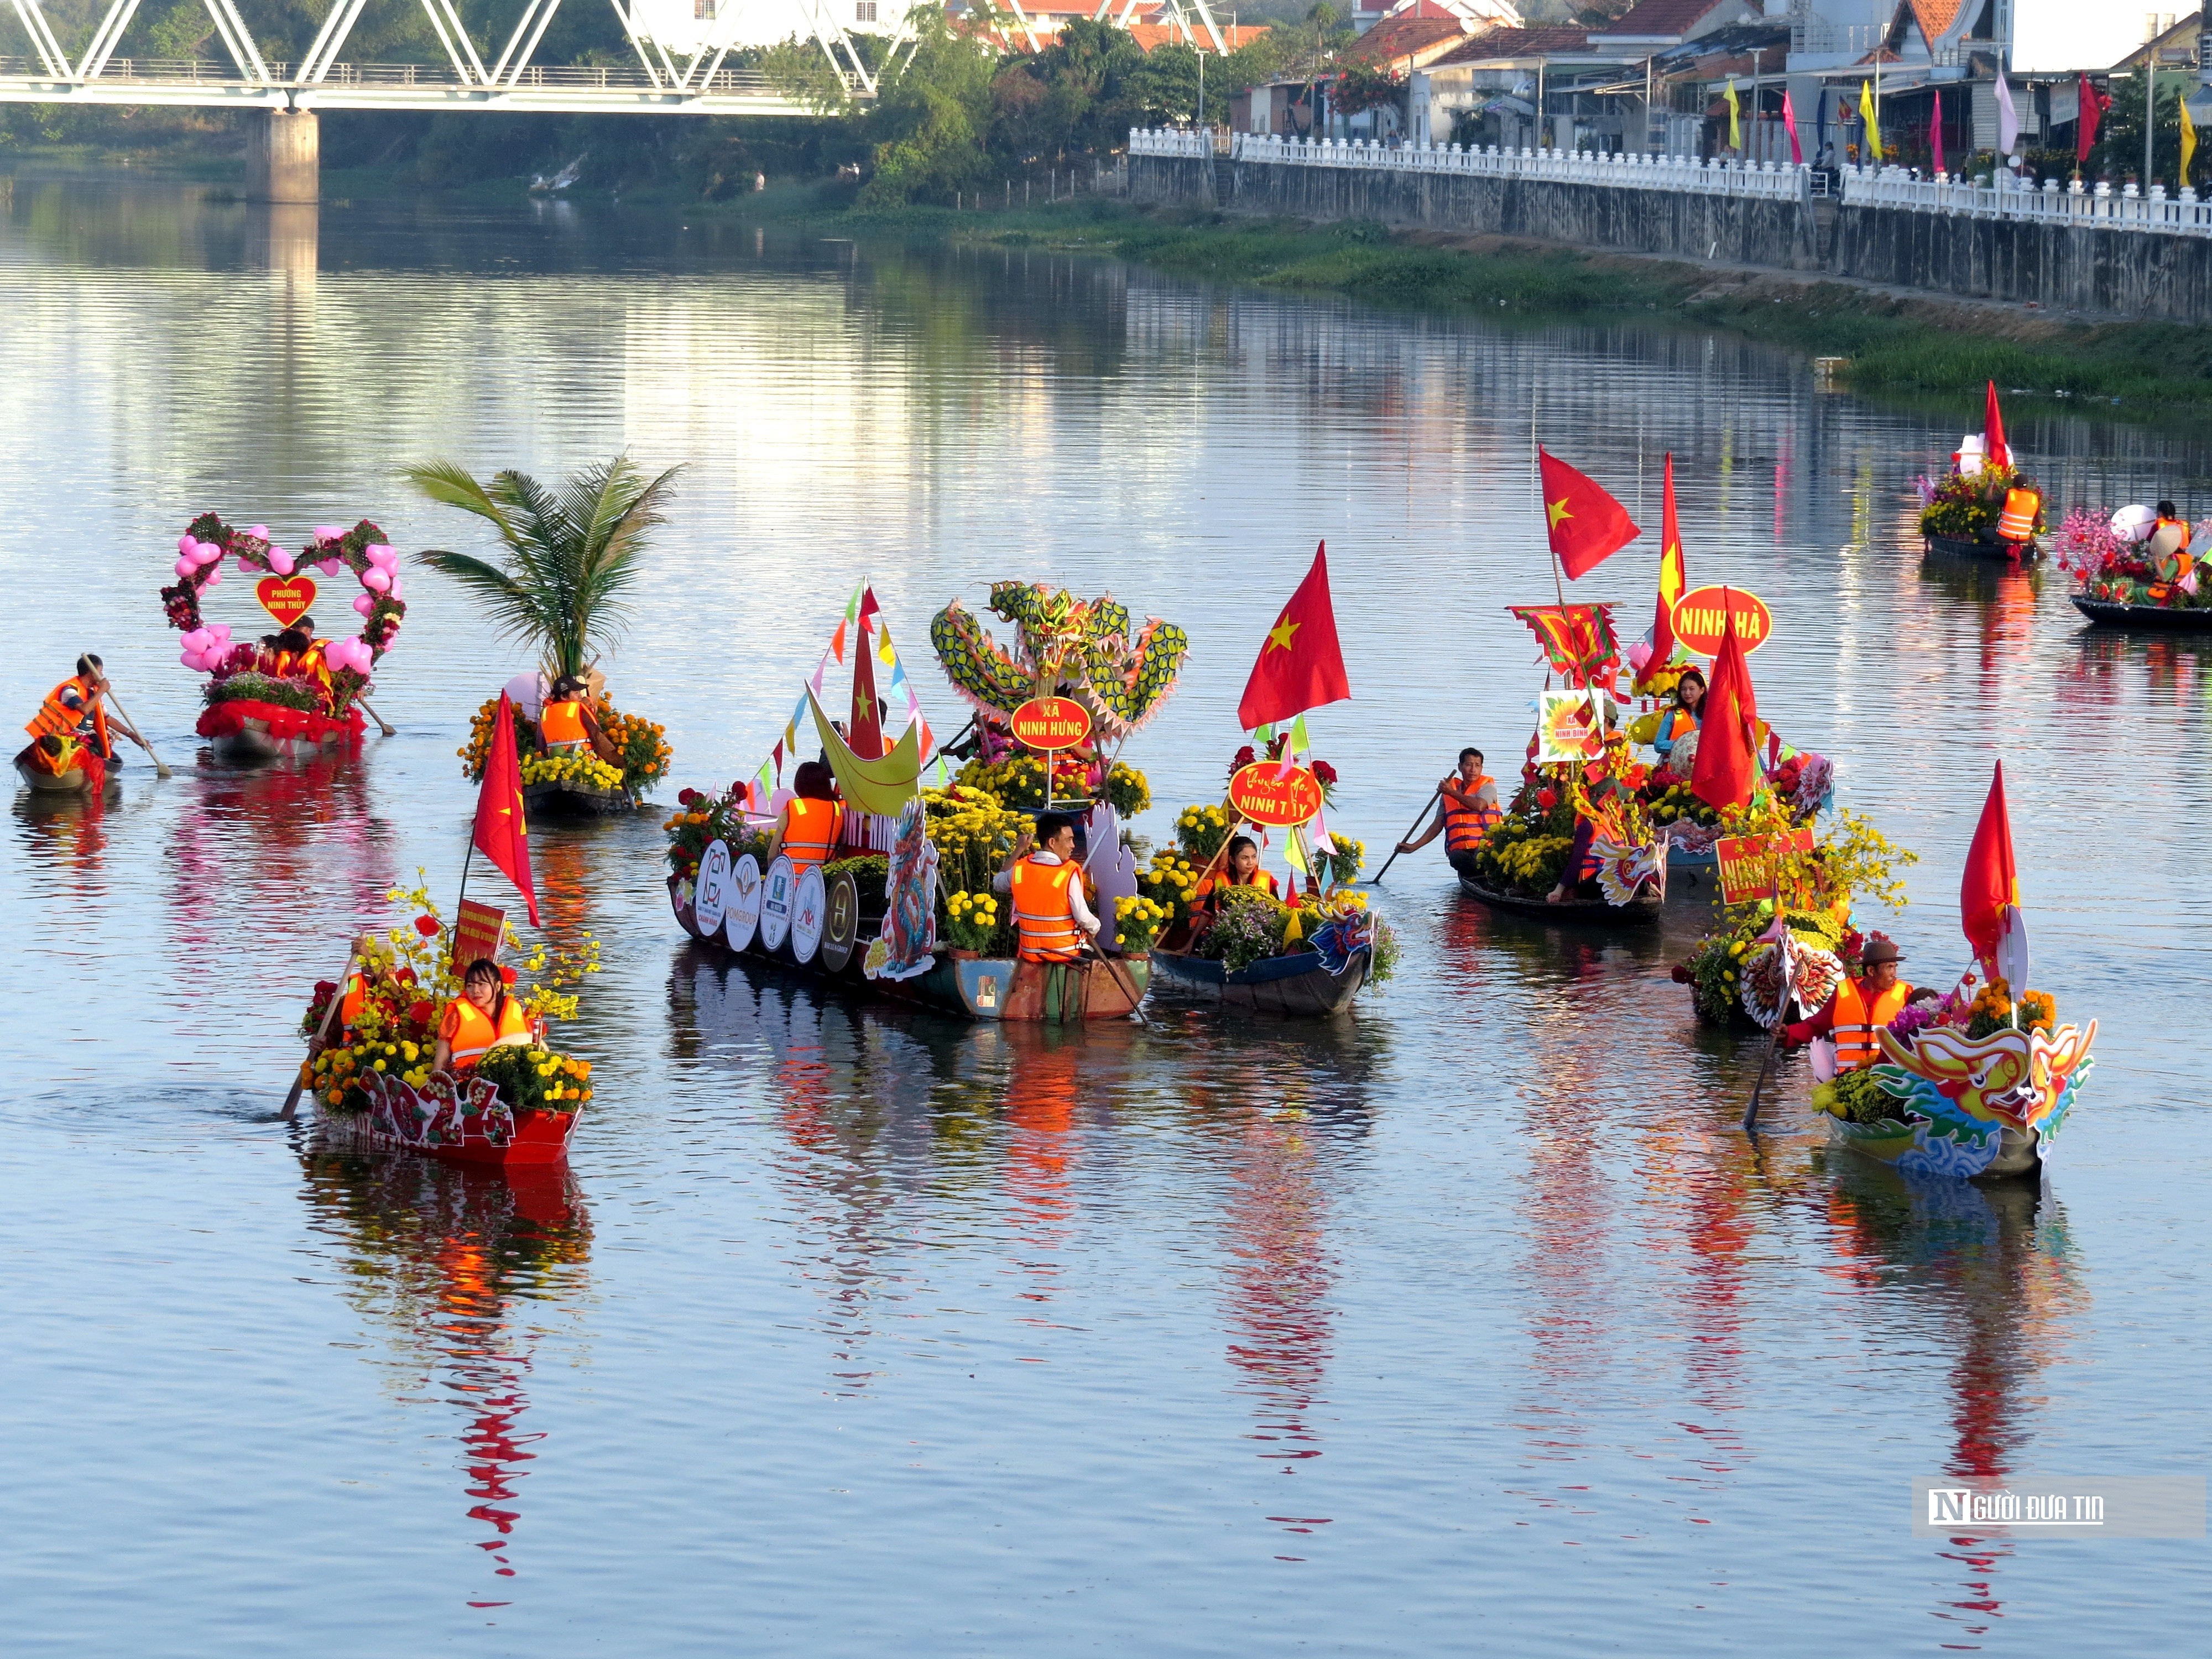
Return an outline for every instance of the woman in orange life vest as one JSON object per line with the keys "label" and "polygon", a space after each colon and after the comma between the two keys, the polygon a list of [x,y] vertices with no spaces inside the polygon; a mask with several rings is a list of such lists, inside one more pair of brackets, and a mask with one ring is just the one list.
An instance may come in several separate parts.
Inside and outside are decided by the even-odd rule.
{"label": "woman in orange life vest", "polygon": [[584,684],[574,676],[564,676],[556,680],[540,711],[538,738],[541,752],[550,755],[588,751],[603,755],[608,745],[594,714],[584,696]]}
{"label": "woman in orange life vest", "polygon": [[1036,839],[1024,834],[1016,843],[1006,868],[993,878],[993,891],[1011,896],[1020,959],[1031,962],[1073,962],[1082,958],[1101,927],[1088,902],[1082,872],[1074,861],[1075,836],[1073,819],[1063,813],[1043,812],[1036,817]]}
{"label": "woman in orange life vest", "polygon": [[1662,712],[1653,740],[1662,765],[1669,768],[1674,745],[1681,738],[1701,728],[1704,699],[1708,687],[1704,672],[1693,667],[1684,670],[1675,687],[1674,705]]}
{"label": "woman in orange life vest", "polygon": [[1231,837],[1224,850],[1223,868],[1200,883],[1191,902],[1194,912],[1203,914],[1215,908],[1207,901],[1217,890],[1238,886],[1261,887],[1271,896],[1279,896],[1276,878],[1262,867],[1257,846],[1249,836],[1239,835]]}
{"label": "woman in orange life vest", "polygon": [[2174,502],[2162,500],[2156,506],[2157,519],[2143,544],[2145,555],[2152,564],[2154,577],[2160,582],[2179,582],[2191,573],[2196,561],[2188,550],[2193,530],[2189,521],[2179,518]]}
{"label": "woman in orange life vest", "polygon": [[830,859],[842,833],[845,809],[837,797],[833,771],[826,763],[817,760],[801,763],[793,775],[793,796],[784,805],[768,852],[770,861],[780,853],[790,858],[794,877]]}
{"label": "woman in orange life vest", "polygon": [[472,1070],[492,1048],[504,1046],[528,1047],[532,1042],[527,1018],[520,1001],[508,994],[501,969],[492,959],[480,958],[470,964],[464,977],[463,995],[447,1004],[437,1028],[433,1061],[434,1070],[461,1073]]}
{"label": "woman in orange life vest", "polygon": [[1838,1072],[1863,1069],[1883,1059],[1876,1033],[1889,1024],[1908,1003],[1935,1000],[1936,992],[1917,989],[1899,978],[1898,964],[1904,959],[1898,945],[1882,935],[1875,934],[1862,953],[1863,978],[1842,981],[1826,1006],[1809,1018],[1787,1026],[1784,1035],[1791,1046],[1802,1045],[1817,1036],[1831,1036],[1836,1045]]}
{"label": "woman in orange life vest", "polygon": [[1457,771],[1439,782],[1437,813],[1427,829],[1416,839],[1398,842],[1397,853],[1414,852],[1443,833],[1447,857],[1455,870],[1468,863],[1484,835],[1503,817],[1493,779],[1483,770],[1484,755],[1471,746],[1460,750]]}

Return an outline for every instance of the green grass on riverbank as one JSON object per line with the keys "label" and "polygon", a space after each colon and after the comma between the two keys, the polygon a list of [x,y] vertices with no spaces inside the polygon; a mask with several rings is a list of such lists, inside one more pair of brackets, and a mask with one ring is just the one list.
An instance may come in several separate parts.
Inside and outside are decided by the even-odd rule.
{"label": "green grass on riverbank", "polygon": [[1856,388],[1893,395],[1950,398],[1978,392],[1987,380],[2008,391],[2154,412],[2212,407],[2212,331],[2160,324],[2071,325],[2024,308],[1911,296],[1812,276],[1724,270],[1490,239],[1455,239],[1390,231],[1371,222],[1317,225],[1138,208],[1109,198],[1084,198],[1049,206],[964,214],[938,209],[821,212],[769,207],[769,215],[845,230],[1112,254],[1182,275],[1298,292],[1330,292],[1392,306],[1583,318],[1657,314],[1737,332],[1806,355],[1848,358],[1847,380]]}

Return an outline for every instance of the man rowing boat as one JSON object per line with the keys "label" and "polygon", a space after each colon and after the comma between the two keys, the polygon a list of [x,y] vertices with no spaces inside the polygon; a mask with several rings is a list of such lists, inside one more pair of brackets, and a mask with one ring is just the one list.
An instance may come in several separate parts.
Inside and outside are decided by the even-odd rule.
{"label": "man rowing boat", "polygon": [[1427,829],[1418,838],[1397,843],[1397,853],[1414,852],[1443,832],[1448,859],[1456,871],[1471,871],[1474,854],[1487,830],[1503,818],[1493,779],[1483,771],[1484,755],[1471,745],[1460,752],[1457,771],[1439,781],[1437,791],[1437,814]]}

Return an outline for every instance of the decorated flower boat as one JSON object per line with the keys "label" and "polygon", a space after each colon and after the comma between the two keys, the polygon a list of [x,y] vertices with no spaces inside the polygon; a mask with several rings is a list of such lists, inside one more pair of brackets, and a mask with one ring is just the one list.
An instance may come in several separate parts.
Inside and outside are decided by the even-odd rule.
{"label": "decorated flower boat", "polygon": [[[519,754],[526,815],[532,821],[590,819],[632,812],[665,772],[672,755],[661,725],[617,711],[598,676],[589,676],[589,708],[599,736],[591,750],[568,753],[544,753],[537,712],[541,710],[547,678],[539,674],[507,688]],[[473,718],[469,742],[458,752],[467,777],[482,779],[500,700],[496,696],[486,701]]]}
{"label": "decorated flower boat", "polygon": [[2186,521],[2163,520],[2152,509],[2137,505],[2122,508],[2108,520],[2081,508],[2069,514],[2052,539],[2057,564],[2082,583],[2070,602],[2093,625],[2169,633],[2212,631],[2212,580],[2204,580],[2202,560],[2212,553],[2212,523],[2195,532]]}
{"label": "decorated flower boat", "polygon": [[[319,526],[309,544],[295,554],[274,545],[265,526],[236,530],[213,513],[197,518],[179,542],[174,584],[161,590],[168,621],[182,633],[180,660],[185,667],[210,676],[197,728],[218,763],[243,766],[303,757],[357,743],[365,726],[360,701],[369,689],[375,665],[393,644],[406,611],[394,551],[374,524],[364,520],[349,531]],[[204,622],[202,599],[220,582],[226,559],[243,575],[258,575],[254,595],[281,629],[258,643],[233,641],[228,625]],[[348,572],[362,585],[353,607],[363,622],[355,638],[334,641],[317,637],[310,609],[319,592],[310,567],[329,578]]]}
{"label": "decorated flower boat", "polygon": [[1963,436],[1950,471],[1939,482],[1924,477],[1916,481],[1922,507],[1918,523],[1925,555],[2002,560],[2014,564],[2034,562],[2043,552],[2038,538],[2046,527],[2041,496],[2033,482],[2020,471],[2006,442],[1994,383],[1987,391],[1984,431]]}
{"label": "decorated flower boat", "polygon": [[532,982],[513,991],[530,1022],[531,1045],[493,1048],[472,1070],[457,1074],[432,1069],[435,1036],[445,1006],[462,993],[454,958],[495,953],[512,938],[499,911],[464,902],[459,939],[448,933],[424,887],[390,895],[416,908],[413,926],[365,936],[356,946],[349,983],[319,982],[301,1024],[311,1047],[301,1073],[327,1139],[475,1165],[522,1166],[562,1161],[592,1091],[590,1062],[545,1048],[547,1022],[573,1016],[578,999],[563,989],[597,969],[598,945],[587,938],[576,952],[532,950],[524,963]]}
{"label": "decorated flower boat", "polygon": [[[1119,814],[1142,811],[1151,799],[1142,774],[1102,754],[1101,738],[1124,738],[1171,690],[1186,643],[1180,630],[1153,620],[1131,641],[1126,610],[1109,599],[1089,604],[1018,583],[994,588],[992,607],[1018,628],[1017,657],[1000,649],[954,602],[932,623],[941,660],[979,714],[967,765],[942,787],[922,789],[920,777],[935,743],[871,590],[857,590],[767,766],[714,798],[686,789],[668,823],[671,907],[687,933],[745,954],[972,1019],[1058,1022],[1128,1017],[1141,1004],[1152,972],[1143,949],[1117,950],[1115,928],[1102,929],[1104,954],[1078,963],[1018,961],[1011,916],[991,890],[992,879],[1041,810],[1065,810],[1079,820],[1079,854],[1109,921],[1112,901],[1136,895],[1134,861],[1119,831]],[[770,779],[799,749],[800,729],[811,727],[841,791],[838,838],[828,860],[801,871],[769,845],[792,797]],[[878,672],[906,704],[895,720],[861,717],[840,728],[817,696],[833,665],[849,667],[852,711],[878,711]]]}

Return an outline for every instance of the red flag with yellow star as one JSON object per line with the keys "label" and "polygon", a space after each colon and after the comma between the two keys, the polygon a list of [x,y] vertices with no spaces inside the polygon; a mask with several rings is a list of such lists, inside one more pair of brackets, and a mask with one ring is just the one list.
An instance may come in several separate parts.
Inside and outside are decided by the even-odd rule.
{"label": "red flag with yellow star", "polygon": [[1268,632],[1238,708],[1240,725],[1249,731],[1351,696],[1334,621],[1323,543],[1319,544],[1310,569]]}
{"label": "red flag with yellow star", "polygon": [[[1998,951],[2019,904],[2017,869],[2001,763],[1996,765],[1991,785],[1969,850],[1961,887],[1962,927],[1988,977],[1996,977]],[[2014,986],[2014,997],[2023,994],[2024,987]]]}
{"label": "red flag with yellow star", "polygon": [[1641,532],[1619,501],[1591,478],[1539,448],[1540,468],[1550,545],[1569,579],[1578,579]]}
{"label": "red flag with yellow star", "polygon": [[1650,653],[1644,675],[1656,674],[1671,662],[1678,647],[1671,621],[1674,607],[1686,590],[1686,564],[1680,538],[1671,451],[1665,459],[1662,505],[1662,552]]}
{"label": "red flag with yellow star", "polygon": [[524,897],[532,926],[538,923],[510,698],[502,691],[481,787],[473,834],[473,845],[510,878]]}

